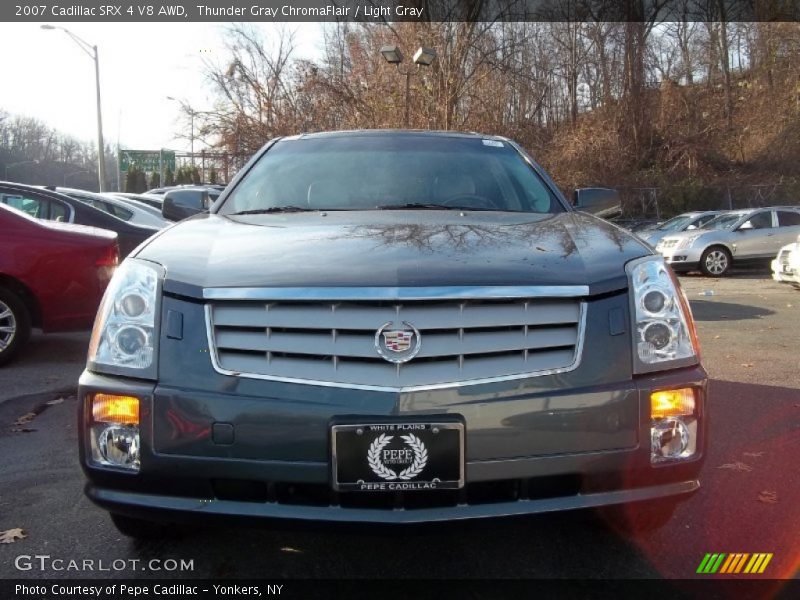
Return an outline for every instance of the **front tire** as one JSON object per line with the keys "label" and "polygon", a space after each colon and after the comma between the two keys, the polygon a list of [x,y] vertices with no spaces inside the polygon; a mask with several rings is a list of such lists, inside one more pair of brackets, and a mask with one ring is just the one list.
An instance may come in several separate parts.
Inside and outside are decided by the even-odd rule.
{"label": "front tire", "polygon": [[729,251],[725,248],[721,246],[712,246],[704,251],[701,257],[700,264],[700,268],[704,275],[712,277],[720,277],[724,275],[729,271],[732,261],[732,257]]}
{"label": "front tire", "polygon": [[31,328],[30,313],[20,297],[9,289],[0,287],[0,366],[10,361],[15,355],[27,342],[30,335]]}

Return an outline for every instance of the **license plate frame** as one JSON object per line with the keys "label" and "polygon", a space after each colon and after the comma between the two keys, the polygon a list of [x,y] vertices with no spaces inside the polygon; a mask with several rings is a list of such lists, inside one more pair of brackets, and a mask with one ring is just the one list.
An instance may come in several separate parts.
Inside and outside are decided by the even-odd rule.
{"label": "license plate frame", "polygon": [[330,425],[331,455],[331,486],[337,492],[379,492],[450,490],[463,488],[465,481],[465,426],[463,421],[433,418],[426,420],[363,420],[359,422],[334,423]]}

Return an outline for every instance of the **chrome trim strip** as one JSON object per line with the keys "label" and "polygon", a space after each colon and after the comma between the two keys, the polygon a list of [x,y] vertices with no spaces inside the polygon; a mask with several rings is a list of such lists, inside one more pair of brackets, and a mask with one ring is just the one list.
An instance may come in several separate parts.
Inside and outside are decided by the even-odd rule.
{"label": "chrome trim strip", "polygon": [[350,287],[280,288],[207,288],[203,290],[203,298],[207,300],[306,300],[310,301],[409,300],[491,299],[528,298],[540,298],[553,297],[562,298],[589,296],[589,286],[503,286],[463,287]]}
{"label": "chrome trim strip", "polygon": [[587,303],[583,300],[580,304],[580,311],[578,327],[578,336],[573,363],[565,367],[560,368],[494,377],[443,383],[401,387],[397,386],[382,386],[355,384],[265,375],[260,374],[236,372],[223,368],[219,363],[213,337],[212,308],[210,304],[205,305],[206,326],[209,349],[209,354],[214,370],[221,375],[232,376],[278,382],[326,387],[386,392],[397,392],[404,393],[445,389],[517,380],[569,372],[578,368],[582,359],[586,323]]}

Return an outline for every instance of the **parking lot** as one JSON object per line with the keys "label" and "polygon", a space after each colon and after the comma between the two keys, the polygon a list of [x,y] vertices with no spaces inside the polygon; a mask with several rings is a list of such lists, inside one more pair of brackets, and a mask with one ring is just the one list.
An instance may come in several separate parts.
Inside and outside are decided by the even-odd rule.
{"label": "parking lot", "polygon": [[24,528],[27,538],[0,547],[0,578],[109,577],[109,573],[90,570],[75,573],[50,568],[19,571],[15,564],[17,556],[41,554],[67,560],[172,559],[193,561],[191,570],[166,572],[139,567],[119,572],[119,577],[296,577],[300,578],[383,577],[636,577],[692,578],[705,553],[766,552],[775,554],[764,577],[793,577],[800,567],[800,477],[800,369],[797,362],[800,333],[800,292],[770,280],[768,272],[747,270],[719,280],[692,275],[680,277],[697,321],[704,363],[710,377],[710,445],[700,491],[680,506],[671,522],[660,531],[630,539],[619,536],[594,515],[571,513],[503,521],[474,522],[466,526],[392,531],[274,531],[257,527],[205,528],[183,539],[137,544],[119,535],[105,513],[83,498],[83,477],[77,461],[74,387],[83,364],[89,334],[37,336],[16,362],[0,370],[0,529]]}

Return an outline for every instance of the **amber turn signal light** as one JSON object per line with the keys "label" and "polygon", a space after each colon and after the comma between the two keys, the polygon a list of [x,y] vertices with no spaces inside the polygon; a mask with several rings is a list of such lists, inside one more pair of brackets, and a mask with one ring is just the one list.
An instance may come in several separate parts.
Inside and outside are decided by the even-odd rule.
{"label": "amber turn signal light", "polygon": [[695,394],[693,388],[680,388],[680,389],[656,391],[651,393],[650,397],[651,405],[651,419],[662,419],[667,417],[684,416],[693,415],[695,408]]}
{"label": "amber turn signal light", "polygon": [[139,399],[131,396],[126,396],[106,394],[94,394],[92,401],[92,414],[95,422],[114,423],[132,425],[139,425]]}

